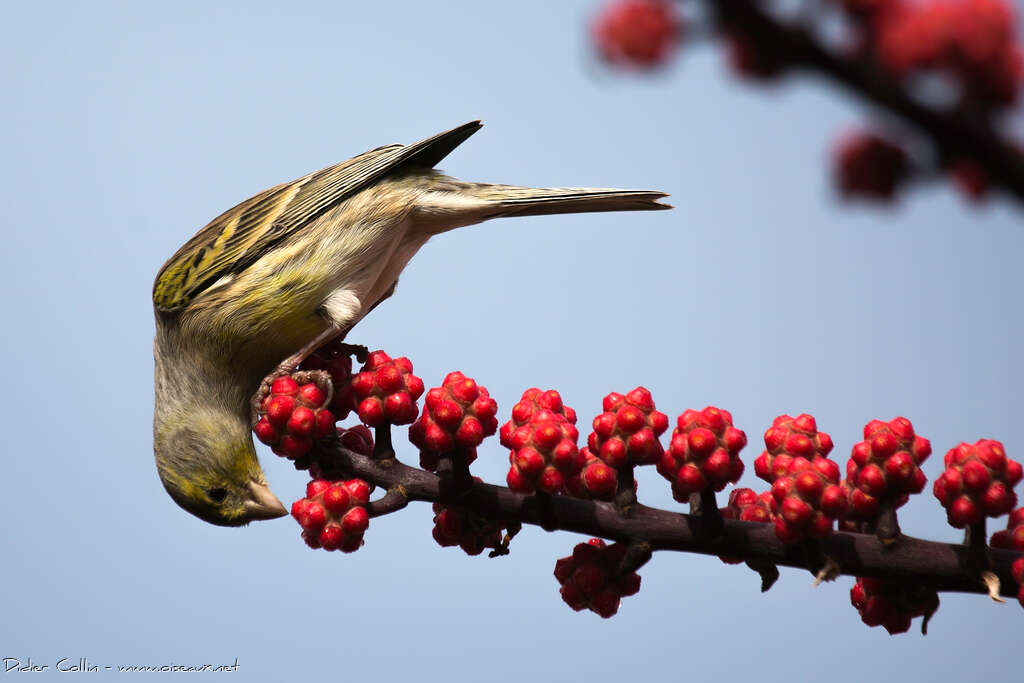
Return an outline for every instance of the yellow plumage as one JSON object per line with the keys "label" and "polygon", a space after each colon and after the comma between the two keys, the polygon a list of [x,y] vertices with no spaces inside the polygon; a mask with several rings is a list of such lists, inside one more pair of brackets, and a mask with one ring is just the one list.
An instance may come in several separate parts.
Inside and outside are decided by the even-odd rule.
{"label": "yellow plumage", "polygon": [[249,429],[249,400],[265,376],[287,358],[307,354],[318,341],[345,335],[371,308],[390,295],[404,266],[432,235],[499,216],[671,208],[655,201],[666,195],[657,192],[581,188],[531,188],[463,182],[442,175],[431,168],[481,126],[475,121],[415,144],[386,146],[263,192],[220,215],[187,242],[158,272],[153,292],[156,319],[154,445],[157,467],[166,489],[181,506],[212,524],[237,525],[284,514],[284,509],[269,490],[255,454]]}

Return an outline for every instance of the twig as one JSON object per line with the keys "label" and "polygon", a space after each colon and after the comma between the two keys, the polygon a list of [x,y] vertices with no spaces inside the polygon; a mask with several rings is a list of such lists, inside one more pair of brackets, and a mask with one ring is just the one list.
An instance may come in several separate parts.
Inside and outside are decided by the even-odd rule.
{"label": "twig", "polygon": [[[558,529],[629,543],[647,542],[652,551],[666,550],[730,556],[747,561],[809,569],[801,546],[788,546],[777,539],[772,525],[725,519],[721,536],[712,539],[700,532],[701,520],[690,515],[651,508],[637,503],[624,515],[614,504],[555,495],[548,501]],[[988,592],[978,581],[977,574],[967,571],[967,547],[960,544],[947,544],[903,536],[898,544],[886,547],[873,535],[835,532],[818,541],[819,548],[834,561],[842,574],[927,582],[937,590],[984,594]],[[400,484],[409,500],[429,501],[463,506],[482,516],[541,526],[545,521],[535,496],[515,493],[506,488],[475,481],[466,495],[456,500],[436,474],[408,466],[396,460],[388,465],[338,446],[334,447],[338,462],[349,474],[390,490]],[[990,569],[1001,581],[1001,595],[1012,596],[1011,564],[1021,554],[1001,549],[989,549]]]}
{"label": "twig", "polygon": [[706,0],[720,27],[737,27],[754,35],[784,58],[788,65],[814,71],[839,84],[853,94],[897,116],[917,129],[931,140],[943,165],[962,158],[972,159],[982,167],[991,182],[1004,188],[1019,201],[1024,201],[1024,158],[1012,141],[1004,138],[995,129],[989,119],[968,116],[958,111],[933,109],[912,99],[904,85],[872,62],[858,55],[839,55],[827,49],[810,33],[803,28],[780,23],[755,0]]}

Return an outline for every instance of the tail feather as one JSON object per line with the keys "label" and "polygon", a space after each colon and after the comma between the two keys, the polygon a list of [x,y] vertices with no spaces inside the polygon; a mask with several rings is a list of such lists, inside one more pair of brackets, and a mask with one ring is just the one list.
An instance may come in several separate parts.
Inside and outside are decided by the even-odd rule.
{"label": "tail feather", "polygon": [[491,205],[494,210],[494,216],[526,216],[571,213],[648,210],[664,210],[673,207],[657,201],[669,195],[663,192],[643,190],[629,190],[606,188],[531,188],[497,185],[482,185],[474,189],[473,195]]}

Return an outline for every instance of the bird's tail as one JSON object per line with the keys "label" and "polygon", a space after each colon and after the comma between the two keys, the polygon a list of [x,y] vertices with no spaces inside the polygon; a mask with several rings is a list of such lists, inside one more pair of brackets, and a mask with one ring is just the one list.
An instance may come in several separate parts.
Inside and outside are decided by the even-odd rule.
{"label": "bird's tail", "polygon": [[494,216],[523,216],[570,213],[647,210],[663,210],[673,208],[657,201],[669,195],[657,191],[612,189],[608,188],[532,188],[502,185],[474,184],[469,189],[469,194],[490,206]]}
{"label": "bird's tail", "polygon": [[658,191],[599,188],[534,188],[504,185],[463,182],[436,174],[430,180],[429,190],[421,195],[418,205],[422,217],[427,219],[431,232],[442,232],[458,227],[500,217],[612,211],[661,210],[673,208],[657,201],[669,195]]}

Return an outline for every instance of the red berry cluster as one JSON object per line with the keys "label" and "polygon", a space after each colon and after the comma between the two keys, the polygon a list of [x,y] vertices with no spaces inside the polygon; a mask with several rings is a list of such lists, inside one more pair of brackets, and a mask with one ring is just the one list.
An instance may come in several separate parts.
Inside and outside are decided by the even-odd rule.
{"label": "red berry cluster", "polygon": [[[769,523],[774,522],[774,511],[775,501],[770,491],[766,491],[759,494],[748,488],[736,488],[731,491],[727,507],[719,509],[721,516],[726,519],[735,519],[748,522]],[[741,559],[724,556],[720,556],[723,562],[730,564],[740,564]]]}
{"label": "red berry cluster", "polygon": [[365,506],[368,502],[371,489],[365,481],[359,479],[330,481],[322,479],[313,479],[307,486],[306,497],[293,502],[291,513],[303,529],[302,537],[311,548],[322,548],[326,550],[341,550],[347,553],[355,551],[362,545],[364,533],[369,526],[369,517]]}
{"label": "red berry cluster", "polygon": [[486,389],[459,371],[448,373],[440,387],[431,388],[427,393],[422,415],[409,429],[409,440],[420,449],[421,465],[424,469],[437,470],[439,457],[457,448],[464,452],[467,462],[472,462],[476,457],[476,448],[486,436],[493,435],[497,429],[497,405]]}
{"label": "red berry cluster", "polygon": [[[1008,520],[1007,529],[994,533],[991,538],[991,545],[995,547],[1018,551],[1024,553],[1024,506],[1011,512]],[[1019,585],[1018,600],[1024,608],[1024,555],[1013,562],[1011,573]]]}
{"label": "red berry cluster", "polygon": [[912,423],[904,417],[898,417],[886,422],[874,420],[865,425],[863,432],[864,440],[854,445],[846,470],[846,483],[850,489],[848,518],[864,521],[873,519],[878,515],[882,501],[890,501],[898,508],[906,503],[910,494],[921,493],[927,480],[919,465],[931,454],[931,446],[928,440],[915,434]]}
{"label": "red berry cluster", "polygon": [[579,434],[575,426],[576,414],[572,409],[564,405],[558,392],[553,390],[543,391],[533,388],[527,390],[512,410],[512,418],[501,427],[500,443],[511,450],[509,458],[511,466],[507,476],[507,483],[513,491],[528,493],[537,490],[552,494],[563,492],[568,479],[580,474],[586,458],[578,449],[577,442]]}
{"label": "red berry cluster", "polygon": [[821,537],[831,532],[833,520],[844,512],[847,505],[846,492],[839,484],[839,466],[827,457],[833,446],[830,435],[818,431],[814,418],[806,413],[795,418],[785,415],[777,417],[764,436],[766,450],[755,460],[755,471],[758,476],[772,484],[771,493],[777,504],[777,515],[774,520],[776,536],[785,543],[794,543],[808,536]]}
{"label": "red berry cluster", "polygon": [[727,484],[738,481],[744,470],[744,464],[739,458],[739,451],[748,443],[744,431],[733,427],[731,413],[709,406],[700,411],[688,410],[679,416],[668,450],[660,459],[657,465],[658,472],[672,483],[673,497],[680,502],[687,502],[691,494],[698,493],[708,487],[720,492]]}
{"label": "red berry cluster", "polygon": [[859,612],[864,623],[870,627],[882,626],[892,635],[909,631],[912,618],[932,613],[938,607],[938,598],[936,592],[923,590],[915,592],[908,591],[904,584],[875,578],[859,577],[850,591],[851,603]]}
{"label": "red berry cluster", "polygon": [[909,176],[910,167],[907,156],[902,148],[874,133],[859,131],[854,131],[843,135],[835,146],[833,171],[834,183],[843,196],[880,201],[886,201],[892,199],[897,189]]}
{"label": "red berry cluster", "polygon": [[313,382],[301,384],[289,376],[282,376],[273,381],[270,392],[262,401],[260,418],[253,429],[258,439],[271,447],[275,454],[294,460],[311,451],[315,439],[322,438],[334,433],[335,417],[325,406],[328,397],[326,391]]}
{"label": "red berry cluster", "polygon": [[673,3],[663,0],[616,0],[603,8],[594,22],[593,33],[599,54],[607,62],[615,65],[646,69],[657,67],[666,61],[676,46],[682,30],[682,24]]}
{"label": "red berry cluster", "polygon": [[624,395],[613,392],[603,398],[603,413],[593,419],[593,430],[588,438],[588,445],[591,451],[610,466],[617,469],[630,465],[656,464],[665,453],[658,439],[668,428],[668,417],[655,409],[655,404],[649,391],[641,386]]}
{"label": "red berry cluster", "polygon": [[587,608],[604,618],[609,618],[617,613],[621,598],[636,594],[640,589],[641,578],[635,571],[619,577],[615,574],[626,552],[626,546],[616,543],[609,546],[602,540],[594,538],[587,542],[576,545],[571,556],[559,559],[556,563],[554,573],[561,586],[561,597],[575,612]]}
{"label": "red berry cluster", "polygon": [[333,387],[333,392],[331,400],[327,407],[339,421],[344,420],[354,408],[351,383],[352,375],[352,361],[350,348],[340,344],[336,344],[319,349],[302,362],[300,366],[302,370],[324,371],[329,374]]}
{"label": "red berry cluster", "polygon": [[588,447],[583,447],[580,451],[584,460],[583,469],[577,474],[566,479],[566,490],[571,495],[582,498],[606,500],[613,500],[618,484],[618,472],[592,453]]}
{"label": "red berry cluster", "polygon": [[1001,442],[982,438],[973,445],[962,443],[948,451],[944,460],[946,469],[934,483],[933,493],[946,509],[949,523],[956,528],[962,528],[979,522],[987,516],[997,517],[1007,513],[1016,505],[1017,497],[1012,489],[1024,476],[1020,463],[1008,458]]}
{"label": "red berry cluster", "polygon": [[1024,56],[1017,40],[1017,27],[1012,4],[1006,0],[926,0],[914,2],[891,2],[887,11],[879,12],[872,26],[880,59],[884,65],[897,74],[904,74],[911,71],[936,70],[958,81],[964,96],[992,107],[1009,106],[1016,101],[1024,72]]}
{"label": "red berry cluster", "polygon": [[469,555],[479,555],[487,548],[498,548],[501,544],[503,524],[490,520],[463,508],[447,507],[439,503],[433,504],[434,518],[433,538],[443,547],[459,546]]}
{"label": "red berry cluster", "polygon": [[353,400],[361,421],[370,426],[380,426],[386,423],[397,425],[409,424],[416,419],[417,411],[416,401],[422,394],[424,390],[423,380],[412,374],[413,366],[407,357],[392,359],[384,351],[373,351],[368,357],[361,370],[351,381]]}

